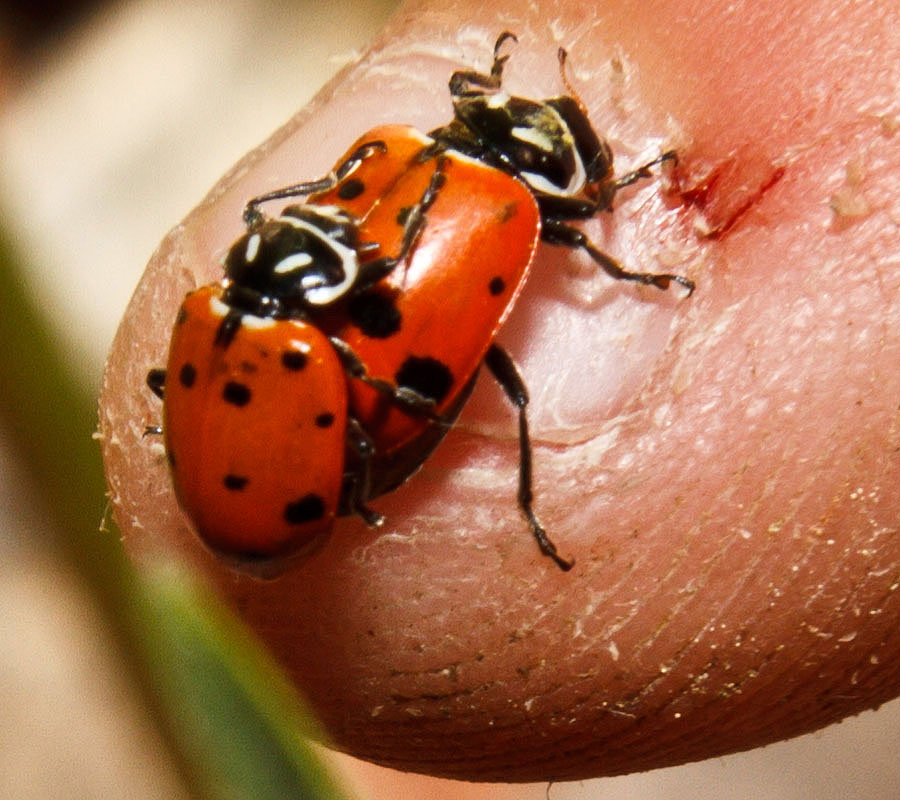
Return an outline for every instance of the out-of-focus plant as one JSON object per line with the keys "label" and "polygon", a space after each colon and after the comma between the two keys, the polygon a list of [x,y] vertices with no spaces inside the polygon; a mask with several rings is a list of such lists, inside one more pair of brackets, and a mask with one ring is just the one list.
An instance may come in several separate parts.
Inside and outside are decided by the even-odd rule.
{"label": "out-of-focus plant", "polygon": [[67,362],[25,285],[26,270],[9,237],[0,230],[0,388],[0,424],[15,459],[42,505],[39,510],[56,536],[40,545],[53,549],[77,571],[102,610],[119,650],[116,654],[141,689],[147,709],[164,736],[189,788],[196,796],[213,800],[290,800],[345,798],[303,738],[315,728],[294,693],[253,639],[207,593],[175,568],[156,575],[138,574],[125,557],[111,521],[101,526],[105,504],[105,487],[98,449],[91,436],[96,427],[96,403],[77,364]]}

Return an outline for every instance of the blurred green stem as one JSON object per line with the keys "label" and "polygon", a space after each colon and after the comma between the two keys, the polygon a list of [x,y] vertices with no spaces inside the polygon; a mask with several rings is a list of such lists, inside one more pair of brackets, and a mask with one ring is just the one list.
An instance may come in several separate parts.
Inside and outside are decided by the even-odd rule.
{"label": "blurred green stem", "polygon": [[77,368],[66,362],[25,287],[21,262],[7,233],[0,228],[0,336],[5,354],[0,360],[0,423],[14,456],[42,504],[40,512],[58,536],[45,544],[71,564],[95,597],[123,657],[179,767],[186,784],[196,796],[218,800],[313,800],[343,797],[300,736],[301,724],[311,731],[294,694],[258,647],[213,599],[179,574],[148,579],[137,574],[126,559],[114,530],[98,529],[105,510],[105,485],[98,447],[92,438],[97,422],[96,404]]}

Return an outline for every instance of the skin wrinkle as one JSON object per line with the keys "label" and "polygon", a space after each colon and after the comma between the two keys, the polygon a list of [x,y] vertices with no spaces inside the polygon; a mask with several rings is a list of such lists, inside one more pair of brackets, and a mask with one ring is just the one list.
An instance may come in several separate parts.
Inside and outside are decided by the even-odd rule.
{"label": "skin wrinkle", "polygon": [[[752,567],[747,571],[747,575],[748,574],[752,573],[753,570]],[[648,691],[650,688],[651,687],[648,687]],[[806,559],[804,559],[804,564]],[[759,561],[759,559],[756,560]]]}

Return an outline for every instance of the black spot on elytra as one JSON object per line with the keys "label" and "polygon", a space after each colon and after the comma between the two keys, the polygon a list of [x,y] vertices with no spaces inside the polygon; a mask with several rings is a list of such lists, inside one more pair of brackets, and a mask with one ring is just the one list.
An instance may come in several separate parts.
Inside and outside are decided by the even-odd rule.
{"label": "black spot on elytra", "polygon": [[356,296],[349,302],[348,311],[351,322],[363,332],[368,337],[379,339],[387,338],[397,332],[401,328],[402,318],[393,298],[375,291],[369,291]]}
{"label": "black spot on elytra", "polygon": [[339,198],[346,200],[351,200],[360,196],[365,190],[365,185],[360,179],[351,178],[342,183],[338,189],[337,193]]}
{"label": "black spot on elytra", "polygon": [[176,325],[180,325],[184,323],[188,318],[188,314],[185,308],[181,307],[176,317],[176,322],[175,320]]}
{"label": "black spot on elytra", "polygon": [[436,359],[428,357],[409,356],[395,374],[395,382],[399,386],[411,389],[424,396],[433,400],[437,403],[445,398],[453,385],[453,377],[449,368],[443,363]]}
{"label": "black spot on elytra", "polygon": [[333,425],[335,419],[334,414],[327,412],[323,412],[316,416],[315,421],[315,425],[320,428],[327,428]]}
{"label": "black spot on elytra", "polygon": [[175,454],[171,450],[167,450],[167,454],[166,452],[168,462],[171,468],[174,468],[176,464]]}
{"label": "black spot on elytra", "polygon": [[232,474],[226,474],[223,479],[223,484],[225,488],[234,491],[240,491],[244,489],[249,481],[248,477]]}
{"label": "black spot on elytra", "polygon": [[190,388],[194,385],[197,375],[197,369],[190,363],[185,363],[181,368],[179,372],[179,382],[186,388]]}
{"label": "black spot on elytra", "polygon": [[325,513],[325,505],[323,500],[319,495],[313,494],[308,494],[303,497],[286,505],[284,511],[284,519],[290,524],[301,524],[315,521],[321,519]]}
{"label": "black spot on elytra", "polygon": [[296,371],[304,369],[308,361],[306,354],[297,350],[289,350],[282,353],[281,360],[284,367],[289,370]]}
{"label": "black spot on elytra", "polygon": [[496,276],[490,280],[488,289],[489,288],[491,295],[496,296],[502,293],[506,289],[506,284],[503,278],[499,276]]}
{"label": "black spot on elytra", "polygon": [[228,403],[238,407],[242,407],[248,404],[251,398],[251,391],[246,385],[233,381],[228,381],[224,387],[222,395],[223,399]]}
{"label": "black spot on elytra", "polygon": [[404,227],[411,212],[411,207],[402,207],[394,219],[399,226]]}
{"label": "black spot on elytra", "polygon": [[501,224],[513,219],[518,213],[518,208],[517,203],[512,202],[504,205],[500,212],[500,220]]}

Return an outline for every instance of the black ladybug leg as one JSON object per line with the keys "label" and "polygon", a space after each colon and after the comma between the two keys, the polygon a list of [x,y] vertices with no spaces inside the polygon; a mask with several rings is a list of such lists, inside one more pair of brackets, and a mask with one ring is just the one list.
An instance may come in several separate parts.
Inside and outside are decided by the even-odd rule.
{"label": "black ladybug leg", "polygon": [[[612,211],[615,196],[620,190],[641,180],[653,177],[651,169],[660,164],[670,161],[677,164],[678,160],[676,151],[667,151],[656,158],[640,166],[616,179],[604,180],[598,185],[598,194],[593,200],[583,196],[553,195],[536,195],[543,221],[554,221],[588,219],[604,211]],[[612,155],[604,142],[604,149],[598,152],[596,160],[600,165],[611,163]],[[589,173],[595,172],[598,168],[593,162],[588,168]]]}
{"label": "black ladybug leg", "polygon": [[386,152],[385,142],[378,140],[366,143],[357,148],[338,168],[320,179],[295,184],[277,189],[253,198],[246,203],[243,214],[244,221],[249,230],[255,227],[262,221],[263,215],[258,206],[272,200],[289,198],[314,194],[331,189],[357,166],[361,162],[376,152]]}
{"label": "black ladybug leg", "polygon": [[686,288],[689,297],[696,285],[692,281],[680,275],[632,272],[626,270],[614,259],[601,251],[579,230],[558,220],[550,219],[543,222],[542,239],[548,243],[583,249],[608,274],[615,279],[631,281],[647,285],[652,285],[665,291],[673,281]]}
{"label": "black ladybug leg", "polygon": [[[166,370],[159,368],[154,368],[149,370],[146,379],[147,385],[158,398],[164,399],[164,390],[165,386]],[[143,436],[154,435],[162,435],[164,429],[159,425],[148,425],[144,427]]]}
{"label": "black ladybug leg", "polygon": [[374,446],[371,439],[356,419],[351,417],[348,421],[347,445],[358,468],[345,473],[342,504],[344,512],[358,515],[371,527],[381,526],[385,518],[365,505],[370,495],[371,477],[371,461],[374,454]]}
{"label": "black ladybug leg", "polygon": [[146,383],[153,393],[160,399],[164,399],[164,391],[166,374],[166,370],[159,368],[154,368],[149,370],[146,379]]}
{"label": "black ladybug leg", "polygon": [[677,165],[678,161],[677,153],[674,151],[667,151],[651,161],[622,176],[615,180],[614,185],[615,191],[631,185],[639,180],[652,177],[650,170],[651,168],[667,161],[671,161]]}
{"label": "black ladybug leg", "polygon": [[520,457],[518,503],[526,517],[532,532],[542,553],[550,558],[564,571],[570,570],[575,562],[563,558],[559,555],[556,547],[536,517],[532,508],[533,495],[532,490],[532,454],[527,422],[526,410],[529,400],[527,390],[514,362],[507,352],[497,345],[492,343],[485,357],[485,363],[519,413],[519,433]]}
{"label": "black ladybug leg", "polygon": [[449,84],[451,95],[455,98],[472,94],[479,95],[484,94],[484,89],[495,90],[501,88],[503,67],[510,56],[500,56],[500,49],[507,40],[518,41],[516,36],[508,31],[504,31],[498,38],[494,47],[492,68],[489,75],[472,70],[455,71],[451,76]]}
{"label": "black ladybug leg", "polygon": [[426,417],[437,423],[444,423],[443,419],[434,413],[435,401],[411,388],[397,385],[392,382],[370,376],[361,360],[347,343],[337,337],[330,337],[330,341],[349,376],[358,379],[385,396],[393,403],[411,415]]}
{"label": "black ladybug leg", "polygon": [[427,187],[419,201],[409,209],[404,220],[404,234],[401,249],[395,259],[396,263],[405,259],[417,241],[426,223],[426,213],[435,201],[438,193],[447,181],[445,171],[448,158],[442,154],[436,158],[435,169]]}
{"label": "black ladybug leg", "polygon": [[436,157],[435,169],[427,187],[419,201],[408,209],[403,222],[404,226],[401,248],[396,256],[376,259],[360,266],[360,277],[357,283],[357,290],[361,290],[372,285],[392,272],[398,264],[405,260],[417,242],[427,222],[426,214],[446,181],[445,171],[447,160],[446,156],[441,154]]}

